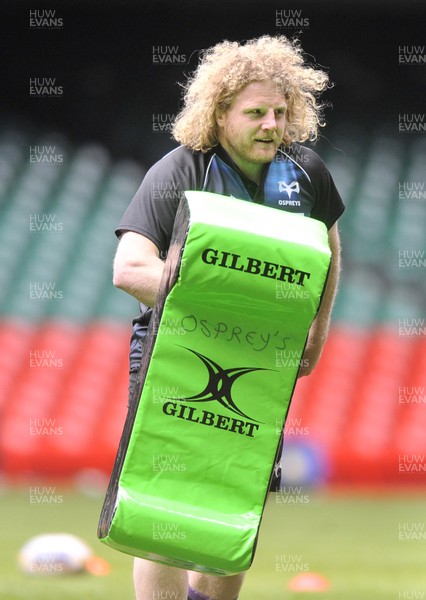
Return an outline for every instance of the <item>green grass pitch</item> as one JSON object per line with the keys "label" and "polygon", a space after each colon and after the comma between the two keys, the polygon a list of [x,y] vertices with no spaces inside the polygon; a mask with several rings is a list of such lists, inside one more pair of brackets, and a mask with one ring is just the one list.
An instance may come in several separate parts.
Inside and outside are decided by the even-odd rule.
{"label": "green grass pitch", "polygon": [[[271,495],[264,517],[254,564],[248,573],[240,600],[295,600],[316,597],[326,600],[401,600],[426,599],[426,511],[424,494],[347,494],[293,490],[293,494]],[[53,502],[37,504],[30,501],[30,486],[4,489],[0,497],[2,519],[0,553],[0,599],[5,600],[91,600],[100,599],[125,600],[134,598],[131,579],[132,559],[101,544],[96,537],[97,522],[103,498],[84,495],[69,488],[56,487],[49,492]],[[20,572],[16,558],[19,549],[31,536],[49,532],[66,532],[81,536],[93,549],[95,554],[104,558],[111,564],[110,574],[101,577],[85,574],[62,576],[29,576]],[[330,589],[314,593],[290,591],[286,586],[297,571],[317,571],[330,581]]]}

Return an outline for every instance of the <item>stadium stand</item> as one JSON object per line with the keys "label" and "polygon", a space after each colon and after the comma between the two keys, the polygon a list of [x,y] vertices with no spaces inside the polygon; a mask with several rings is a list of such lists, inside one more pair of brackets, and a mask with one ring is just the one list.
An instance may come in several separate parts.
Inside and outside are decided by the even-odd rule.
{"label": "stadium stand", "polygon": [[[30,475],[69,476],[89,467],[110,473],[124,421],[127,403],[127,359],[131,320],[137,309],[136,301],[112,287],[111,268],[116,242],[112,230],[142,180],[144,168],[131,161],[114,162],[103,147],[93,145],[74,148],[61,135],[53,134],[33,139],[21,131],[7,130],[0,135],[0,341],[1,469],[10,477]],[[334,134],[335,148],[324,157],[348,206],[341,223],[344,268],[340,292],[335,307],[331,332],[321,361],[314,374],[299,381],[288,418],[295,431],[288,436],[288,444],[315,445],[327,461],[327,478],[338,483],[417,483],[426,468],[425,401],[426,344],[425,333],[425,292],[426,200],[424,187],[425,141],[419,138],[397,142],[382,130],[363,137],[348,129]]]}

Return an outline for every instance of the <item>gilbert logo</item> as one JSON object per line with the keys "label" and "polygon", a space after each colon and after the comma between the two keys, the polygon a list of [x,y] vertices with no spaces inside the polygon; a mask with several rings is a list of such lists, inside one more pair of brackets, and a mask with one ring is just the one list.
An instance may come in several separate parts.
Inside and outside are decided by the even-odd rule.
{"label": "gilbert logo", "polygon": [[279,181],[278,184],[279,188],[279,192],[286,192],[290,200],[293,192],[297,194],[300,192],[300,186],[298,182],[293,180],[290,184],[286,184],[288,183],[284,181]]}
{"label": "gilbert logo", "polygon": [[[251,418],[239,408],[232,397],[231,390],[235,381],[240,377],[255,371],[268,370],[262,368],[242,367],[223,369],[218,363],[196,351],[183,347],[198,357],[205,366],[208,372],[208,379],[207,384],[203,390],[192,396],[174,399],[175,401],[166,402],[163,406],[163,413],[169,416],[174,416],[181,419],[229,431],[250,437],[254,437],[254,432],[259,429],[259,421]],[[210,412],[182,403],[186,401],[191,403],[216,401],[226,410],[244,418],[239,419],[221,414]]]}

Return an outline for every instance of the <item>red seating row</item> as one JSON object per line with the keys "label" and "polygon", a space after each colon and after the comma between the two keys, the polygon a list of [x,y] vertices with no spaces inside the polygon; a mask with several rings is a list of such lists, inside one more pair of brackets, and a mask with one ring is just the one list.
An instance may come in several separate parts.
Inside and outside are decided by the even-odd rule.
{"label": "red seating row", "polygon": [[[92,324],[86,328],[59,322],[48,322],[38,328],[5,323],[0,326],[0,370],[4,384],[0,392],[0,405],[2,409],[1,446],[4,470],[8,473],[42,473],[56,475],[69,475],[86,466],[107,470],[111,468],[126,412],[129,328],[105,322]],[[101,429],[109,434],[104,436]]]}
{"label": "red seating row", "polygon": [[[72,475],[84,468],[95,468],[110,473],[125,418],[127,404],[129,327],[107,322],[98,322],[85,326],[50,321],[38,326],[9,321],[0,323],[0,406],[2,415],[0,445],[3,470],[8,474]],[[330,478],[336,482],[395,483],[399,484],[424,482],[426,478],[426,408],[425,404],[426,340],[420,336],[398,336],[397,332],[382,327],[369,332],[334,325],[318,366],[310,377],[301,379],[296,388],[286,427],[290,434],[301,442],[313,442],[325,452],[331,466]]]}

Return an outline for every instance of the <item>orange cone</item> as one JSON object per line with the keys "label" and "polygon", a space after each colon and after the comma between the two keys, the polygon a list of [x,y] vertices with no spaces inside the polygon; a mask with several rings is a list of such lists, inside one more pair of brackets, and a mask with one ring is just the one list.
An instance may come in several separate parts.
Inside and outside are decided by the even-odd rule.
{"label": "orange cone", "polygon": [[96,556],[91,556],[85,563],[85,570],[91,574],[97,576],[105,576],[109,574],[110,570],[110,565],[107,561],[100,557]]}
{"label": "orange cone", "polygon": [[289,581],[287,586],[290,590],[298,592],[320,592],[328,590],[330,587],[330,582],[323,576],[317,573],[309,572],[299,574],[294,577]]}

